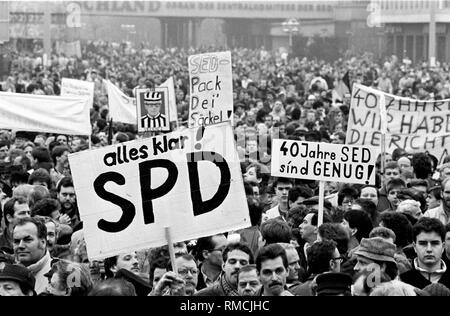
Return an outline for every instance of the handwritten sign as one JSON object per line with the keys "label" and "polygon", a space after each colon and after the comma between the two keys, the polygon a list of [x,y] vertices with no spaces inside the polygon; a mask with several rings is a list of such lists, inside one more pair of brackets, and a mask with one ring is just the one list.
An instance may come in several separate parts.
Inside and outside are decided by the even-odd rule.
{"label": "handwritten sign", "polygon": [[272,163],[271,168],[273,176],[313,180],[342,182],[360,184],[375,184],[375,163],[381,149],[374,147],[341,145],[325,143],[295,141],[291,140],[275,139],[272,145]]}
{"label": "handwritten sign", "polygon": [[217,53],[210,53],[190,56],[188,60],[190,81],[190,97],[189,120],[189,127],[205,126],[233,120],[233,100],[232,77],[232,65],[230,52],[221,52]]}

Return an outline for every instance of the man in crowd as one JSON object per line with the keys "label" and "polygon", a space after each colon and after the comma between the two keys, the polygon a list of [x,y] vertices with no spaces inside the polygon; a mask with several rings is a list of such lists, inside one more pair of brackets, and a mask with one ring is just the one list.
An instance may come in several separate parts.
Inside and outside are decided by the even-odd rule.
{"label": "man in crowd", "polygon": [[289,200],[288,196],[289,194],[289,190],[291,190],[293,186],[291,180],[284,178],[277,178],[273,184],[275,190],[276,198],[278,204],[273,207],[266,212],[266,216],[270,219],[280,217],[285,220],[286,220],[289,207]]}
{"label": "man in crowd", "polygon": [[290,289],[290,291],[296,296],[314,296],[313,287],[315,284],[314,280],[319,274],[330,272],[340,272],[340,269],[343,258],[339,253],[336,243],[334,241],[324,240],[314,243],[308,250],[308,271],[309,276],[305,282],[300,285]]}
{"label": "man in crowd", "polygon": [[28,205],[24,199],[20,198],[11,198],[4,206],[4,217],[5,227],[2,234],[0,236],[0,249],[9,253],[13,253],[13,230],[15,226],[19,220],[25,218],[30,217],[30,211]]}
{"label": "man in crowd", "polygon": [[197,242],[196,258],[199,263],[199,268],[200,272],[198,281],[197,290],[212,286],[219,278],[222,271],[223,260],[222,253],[225,248],[227,244],[227,239],[222,233],[217,235],[199,238]]}
{"label": "man in crowd", "polygon": [[259,278],[257,269],[255,264],[249,264],[239,269],[238,275],[238,294],[241,296],[255,296],[260,290],[262,285]]}
{"label": "man in crowd", "polygon": [[61,205],[61,209],[60,213],[69,216],[70,220],[70,224],[74,231],[80,230],[80,219],[77,206],[76,195],[74,186],[73,181],[71,177],[64,177],[58,182],[57,187],[57,196],[59,201]]}
{"label": "man in crowd", "polygon": [[35,279],[30,271],[26,268],[20,265],[13,264],[9,264],[1,262],[0,265],[0,296],[35,296],[34,286],[35,288]]}
{"label": "man in crowd", "polygon": [[36,281],[35,288],[36,293],[39,294],[44,291],[48,283],[47,277],[44,275],[51,270],[51,258],[47,248],[47,232],[45,224],[41,220],[34,218],[22,218],[16,224],[13,231],[14,249],[14,254],[18,261],[18,262],[27,267],[34,277]]}
{"label": "man in crowd", "polygon": [[406,283],[410,284],[420,289],[424,288],[430,284],[440,283],[450,288],[450,271],[442,259],[445,249],[445,243],[446,231],[444,225],[437,219],[424,217],[417,222],[413,227],[414,245],[417,256],[413,263],[413,269],[400,275],[401,280]]}
{"label": "man in crowd", "polygon": [[199,291],[194,295],[199,296],[238,296],[238,291],[237,276],[240,268],[253,263],[254,259],[252,252],[245,244],[239,243],[231,244],[226,247],[223,252],[223,264],[222,268],[223,272],[217,282],[210,287]]}
{"label": "man in crowd", "polygon": [[442,181],[441,188],[441,205],[438,207],[427,211],[424,215],[424,216],[432,218],[436,218],[440,220],[443,224],[444,225],[446,225],[450,223],[450,178],[447,178]]}
{"label": "man in crowd", "polygon": [[287,290],[286,283],[286,278],[287,280],[289,266],[285,250],[278,244],[272,244],[262,248],[259,252],[256,259],[256,265],[262,286],[259,295],[266,296],[294,296]]}
{"label": "man in crowd", "polygon": [[198,280],[199,271],[197,265],[193,256],[189,254],[183,254],[176,257],[175,261],[176,273],[170,271],[165,273],[157,283],[150,294],[152,296],[191,296],[195,294]]}
{"label": "man in crowd", "polygon": [[449,266],[450,268],[450,224],[448,224],[444,227],[446,228],[445,247],[445,252],[443,256],[443,260],[448,268]]}

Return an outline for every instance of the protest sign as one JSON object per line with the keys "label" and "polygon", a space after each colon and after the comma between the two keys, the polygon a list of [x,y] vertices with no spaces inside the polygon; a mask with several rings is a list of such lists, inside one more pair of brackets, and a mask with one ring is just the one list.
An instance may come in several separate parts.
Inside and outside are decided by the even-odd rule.
{"label": "protest sign", "polygon": [[217,53],[211,53],[189,56],[188,61],[190,81],[190,97],[189,120],[189,127],[205,126],[227,121],[233,122],[233,101],[232,78],[232,65],[230,52],[219,52]]}
{"label": "protest sign", "polygon": [[361,85],[355,84],[353,90],[347,132],[346,143],[350,145],[361,145],[380,146],[383,126],[382,114],[380,105],[382,96],[385,100],[387,124],[386,128],[386,151],[391,152],[398,147],[412,153],[419,152],[428,152],[436,157],[441,163],[448,154],[450,146],[450,100],[426,101],[405,98],[392,95]]}
{"label": "protest sign", "polygon": [[124,94],[121,90],[108,80],[105,80],[107,88],[109,109],[109,116],[116,122],[120,122],[128,124],[136,124],[136,99],[128,96]]}
{"label": "protest sign", "polygon": [[92,82],[66,78],[62,78],[61,89],[61,96],[85,96],[89,98],[89,103],[90,107],[93,107],[94,97],[94,83]]}
{"label": "protest sign", "polygon": [[170,131],[169,109],[168,96],[168,87],[158,87],[153,89],[136,89],[136,103],[138,132],[143,132]]}
{"label": "protest sign", "polygon": [[9,129],[48,133],[56,133],[72,135],[91,135],[89,98],[82,96],[74,97],[52,96],[37,95],[31,94],[12,93],[0,92],[0,128]]}
{"label": "protest sign", "polygon": [[250,221],[238,156],[235,148],[232,128],[228,123],[213,126],[189,129],[89,151],[76,153],[69,156],[81,219],[84,221],[84,231],[89,259],[104,258],[128,251],[160,246],[167,244],[165,230],[170,226],[172,242],[184,241],[227,231],[240,229],[250,226]]}
{"label": "protest sign", "polygon": [[306,142],[278,139],[274,139],[272,146],[272,156],[271,169],[272,176],[323,181],[329,181],[362,184],[375,184],[375,166],[377,158],[380,152],[380,148],[365,146],[354,146],[312,142]]}
{"label": "protest sign", "polygon": [[160,85],[160,87],[164,87],[168,89],[168,94],[169,114],[169,118],[170,122],[176,122],[178,121],[177,112],[176,101],[174,85],[173,77],[170,77],[170,78]]}

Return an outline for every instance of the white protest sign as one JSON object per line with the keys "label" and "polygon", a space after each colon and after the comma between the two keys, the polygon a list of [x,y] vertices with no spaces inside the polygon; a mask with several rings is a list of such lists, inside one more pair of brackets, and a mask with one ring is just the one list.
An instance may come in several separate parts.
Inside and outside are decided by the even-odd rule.
{"label": "white protest sign", "polygon": [[221,122],[228,121],[233,122],[233,99],[232,76],[232,69],[231,52],[219,52],[217,53],[211,53],[189,56],[188,61],[190,81],[190,97],[189,120],[189,127],[193,127],[216,124]]}
{"label": "white protest sign", "polygon": [[160,87],[165,87],[168,89],[168,93],[169,113],[169,118],[170,122],[177,122],[178,120],[177,111],[176,100],[173,77],[168,78],[163,84],[160,85]]}
{"label": "white protest sign", "polygon": [[274,139],[272,146],[272,157],[271,172],[272,176],[323,181],[329,181],[362,184],[375,184],[375,166],[377,158],[380,153],[380,149],[375,147],[361,146],[354,146],[324,143],[296,141],[292,140]]}
{"label": "white protest sign", "polygon": [[166,245],[165,227],[170,227],[173,242],[188,240],[223,232],[245,228],[250,226],[249,214],[238,156],[235,148],[232,128],[228,123],[213,126],[190,129],[93,150],[76,153],[69,156],[81,219],[84,221],[84,234],[87,244],[88,255],[90,259],[103,258],[129,251]]}
{"label": "white protest sign", "polygon": [[401,148],[411,153],[427,151],[438,159],[440,164],[449,153],[450,145],[450,100],[426,101],[405,98],[392,95],[361,85],[355,84],[353,90],[347,132],[346,143],[350,145],[361,145],[380,146],[383,126],[381,106],[382,95],[385,100],[387,124],[386,147],[388,152],[392,152],[397,148]]}
{"label": "white protest sign", "polygon": [[128,96],[124,94],[121,90],[108,80],[105,80],[107,88],[109,109],[109,116],[116,122],[120,122],[128,124],[136,124],[137,121],[136,116],[136,99]]}
{"label": "white protest sign", "polygon": [[143,132],[170,131],[170,113],[168,100],[169,96],[167,87],[159,87],[152,89],[136,89],[136,102],[137,118],[138,132]]}
{"label": "white protest sign", "polygon": [[90,107],[93,107],[94,97],[94,83],[92,82],[66,78],[62,78],[61,89],[61,96],[85,96],[89,98],[89,103]]}
{"label": "white protest sign", "polygon": [[0,128],[38,132],[51,133],[57,133],[71,135],[91,135],[92,131],[90,120],[90,115],[89,98],[82,96],[73,97],[55,96],[49,96],[29,94],[13,93],[0,92]]}

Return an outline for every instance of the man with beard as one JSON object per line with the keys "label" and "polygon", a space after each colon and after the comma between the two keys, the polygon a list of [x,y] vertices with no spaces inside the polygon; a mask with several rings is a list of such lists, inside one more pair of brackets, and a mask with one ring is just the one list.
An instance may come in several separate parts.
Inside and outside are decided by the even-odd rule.
{"label": "man with beard", "polygon": [[450,178],[447,178],[442,181],[441,188],[441,198],[442,196],[441,204],[439,207],[429,210],[424,214],[425,217],[436,218],[441,221],[444,225],[446,225],[450,223]]}
{"label": "man with beard", "polygon": [[258,254],[256,261],[257,270],[261,281],[262,287],[258,294],[264,296],[294,296],[286,289],[286,280],[288,276],[289,265],[285,250],[278,244],[271,244],[261,249]]}
{"label": "man with beard", "polygon": [[134,285],[138,297],[139,296],[147,296],[150,292],[151,288],[147,281],[144,280],[141,275],[141,271],[139,265],[138,257],[136,252],[129,252],[105,259],[105,271],[107,276],[116,278],[117,279],[124,279]]}
{"label": "man with beard", "polygon": [[183,254],[176,257],[175,262],[175,266],[177,270],[176,274],[171,271],[165,273],[155,286],[150,295],[153,296],[191,296],[195,294],[198,280],[199,271],[197,265],[193,256],[189,254]]}
{"label": "man with beard", "polygon": [[240,296],[255,296],[259,292],[261,288],[261,284],[257,272],[256,265],[252,264],[243,267],[239,270],[238,275],[238,292]]}
{"label": "man with beard", "polygon": [[60,214],[66,214],[71,220],[70,224],[74,232],[80,229],[80,225],[81,223],[76,200],[76,196],[74,187],[73,182],[71,177],[64,177],[58,182],[57,189],[57,196],[61,206]]}
{"label": "man with beard", "polygon": [[223,261],[222,270],[223,272],[217,282],[213,286],[204,289],[195,294],[195,296],[239,296],[237,287],[238,289],[237,278],[240,268],[253,263],[253,255],[250,249],[244,243],[235,243],[227,246],[223,252]]}

